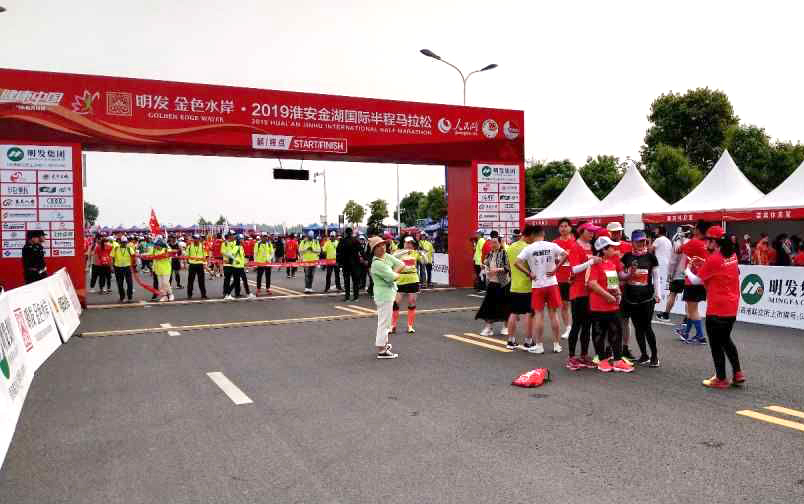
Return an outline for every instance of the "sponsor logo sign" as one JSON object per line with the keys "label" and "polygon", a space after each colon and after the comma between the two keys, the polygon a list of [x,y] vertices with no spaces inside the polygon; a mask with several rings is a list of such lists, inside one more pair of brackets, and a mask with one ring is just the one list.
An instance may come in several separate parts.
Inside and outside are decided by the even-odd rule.
{"label": "sponsor logo sign", "polygon": [[2,208],[25,209],[36,208],[36,199],[28,197],[2,197],[0,200],[0,205]]}
{"label": "sponsor logo sign", "polygon": [[0,170],[0,183],[10,183],[14,184],[19,183],[36,183],[36,171],[8,170]]}
{"label": "sponsor logo sign", "polygon": [[73,207],[73,198],[70,196],[39,196],[39,209],[69,209]]}

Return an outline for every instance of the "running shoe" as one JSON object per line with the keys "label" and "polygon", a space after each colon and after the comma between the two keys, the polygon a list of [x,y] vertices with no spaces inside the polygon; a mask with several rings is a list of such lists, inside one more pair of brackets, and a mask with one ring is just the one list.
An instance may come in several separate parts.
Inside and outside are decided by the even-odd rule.
{"label": "running shoe", "polygon": [[304,291],[305,294],[308,294],[313,292],[314,291],[310,288],[305,288]]}
{"label": "running shoe", "polygon": [[681,326],[674,329],[675,334],[678,336],[681,341],[686,343],[690,337],[690,335],[685,331],[684,326]]}
{"label": "running shoe", "polygon": [[563,333],[560,335],[561,339],[567,339],[569,338],[569,334],[571,330],[571,327],[567,327]]}
{"label": "running shoe", "polygon": [[613,371],[613,367],[611,363],[610,363],[608,359],[604,359],[599,362],[597,366],[597,369],[602,372],[609,372]]}
{"label": "running shoe", "polygon": [[525,351],[530,352],[531,347],[532,349],[533,344],[528,342],[523,342],[522,344],[518,346],[519,349]]}
{"label": "running shoe", "polygon": [[527,350],[531,353],[536,354],[543,354],[544,352],[543,344],[541,343],[535,343]]}
{"label": "running shoe", "polygon": [[553,352],[556,353],[561,353],[563,349],[562,348],[560,344],[554,342],[553,345]]}
{"label": "running shoe", "polygon": [[168,301],[168,298],[167,297],[163,297],[159,299],[159,302],[164,302]]}
{"label": "running shoe", "polygon": [[648,364],[649,363],[651,359],[646,355],[641,355],[635,362],[636,365],[640,365],[643,366]]}
{"label": "running shoe", "polygon": [[629,373],[634,371],[634,366],[624,359],[622,359],[615,362],[612,367],[615,372],[622,372]]}
{"label": "running shoe", "polygon": [[637,360],[633,355],[630,350],[627,346],[624,346],[622,354],[623,358],[627,359],[629,361],[635,361]]}
{"label": "running shoe", "polygon": [[392,352],[391,350],[391,346],[390,345],[386,345],[385,349],[377,354],[377,359],[394,359],[398,357],[398,354]]}
{"label": "running shoe", "polygon": [[503,327],[500,334],[503,336],[508,336],[509,332],[508,331],[507,326],[503,326]]}
{"label": "running shoe", "polygon": [[599,364],[600,360],[598,355],[595,355],[592,359],[591,358],[593,365],[594,363],[596,367]]}
{"label": "running shoe", "polygon": [[597,364],[591,359],[586,355],[581,355],[578,359],[579,362],[583,368],[591,369],[595,369],[597,368]]}
{"label": "running shoe", "polygon": [[516,350],[518,347],[517,343],[514,341],[508,341],[506,344],[506,348],[510,350]]}
{"label": "running shoe", "polygon": [[171,301],[175,301],[175,296],[172,294],[170,294],[168,298],[170,302]]}
{"label": "running shoe", "polygon": [[248,299],[252,299],[256,298],[256,295],[253,293],[249,293],[247,296]]}
{"label": "running shoe", "polygon": [[265,295],[271,296],[272,294],[272,293],[271,289],[266,289]]}
{"label": "running shoe", "polygon": [[234,298],[231,294],[224,296],[224,300],[234,300]]}
{"label": "running shoe", "polygon": [[705,386],[711,388],[725,389],[730,387],[730,384],[728,380],[721,380],[714,376],[710,378],[703,380],[702,383]]}
{"label": "running shoe", "polygon": [[738,371],[734,373],[734,376],[732,381],[732,385],[736,386],[740,386],[745,383],[746,379],[745,375],[742,371]]}
{"label": "running shoe", "polygon": [[652,368],[659,368],[660,366],[660,362],[658,358],[659,357],[653,356],[650,360],[648,366]]}
{"label": "running shoe", "polygon": [[685,343],[697,345],[706,345],[707,343],[706,338],[703,336],[697,336],[689,338],[685,342]]}
{"label": "running shoe", "polygon": [[487,325],[481,330],[480,335],[486,337],[493,336],[494,334],[492,327]]}
{"label": "running shoe", "polygon": [[573,371],[577,371],[583,367],[579,359],[575,357],[568,357],[565,367],[570,370]]}
{"label": "running shoe", "polygon": [[414,334],[416,332],[413,326],[408,326],[408,334]]}

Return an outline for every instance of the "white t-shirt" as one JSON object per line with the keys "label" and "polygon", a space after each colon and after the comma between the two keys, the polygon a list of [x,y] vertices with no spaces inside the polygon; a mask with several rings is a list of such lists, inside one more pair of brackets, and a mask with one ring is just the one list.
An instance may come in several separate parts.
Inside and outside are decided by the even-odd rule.
{"label": "white t-shirt", "polygon": [[670,261],[673,251],[673,246],[671,241],[665,236],[660,236],[654,240],[653,244],[655,249],[655,255],[660,266],[664,266],[666,268]]}
{"label": "white t-shirt", "polygon": [[534,242],[524,248],[520,253],[517,258],[527,263],[530,271],[536,276],[532,281],[532,288],[538,288],[547,287],[558,284],[556,276],[547,276],[547,272],[553,272],[556,268],[556,259],[565,250],[553,242],[543,240]]}

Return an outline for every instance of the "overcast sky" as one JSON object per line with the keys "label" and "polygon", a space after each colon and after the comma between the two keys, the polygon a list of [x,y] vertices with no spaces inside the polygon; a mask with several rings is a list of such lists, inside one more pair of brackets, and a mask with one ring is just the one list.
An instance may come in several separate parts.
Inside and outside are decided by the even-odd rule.
{"label": "overcast sky", "polygon": [[[651,101],[663,92],[706,86],[725,90],[742,121],[763,126],[775,139],[804,140],[802,85],[802,3],[789,1],[587,1],[581,2],[408,0],[401,2],[331,0],[282,2],[274,0],[231,1],[0,0],[8,11],[0,15],[3,44],[0,67],[145,78],[453,104],[461,103],[461,81],[456,71],[417,52],[426,46],[467,71],[497,62],[500,68],[471,77],[468,88],[468,105],[525,110],[526,157],[547,160],[567,158],[581,164],[588,155],[605,154],[638,157]],[[273,160],[89,153],[86,199],[100,206],[100,224],[141,224],[153,206],[162,222],[193,224],[201,214],[210,220],[223,212],[232,222],[305,223],[316,221],[323,210],[322,184],[272,180],[270,169],[278,164]],[[363,203],[380,196],[395,205],[395,166],[307,161],[304,168],[328,170],[329,218],[333,221],[349,198]],[[443,167],[407,167],[401,171],[401,191],[422,190],[444,183]],[[297,168],[299,161],[286,161],[284,167]]]}

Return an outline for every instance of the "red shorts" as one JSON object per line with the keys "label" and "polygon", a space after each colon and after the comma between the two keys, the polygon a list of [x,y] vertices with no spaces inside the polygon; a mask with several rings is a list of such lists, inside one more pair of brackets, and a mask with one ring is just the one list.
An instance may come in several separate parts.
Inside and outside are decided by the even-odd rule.
{"label": "red shorts", "polygon": [[553,286],[532,289],[531,299],[532,307],[535,312],[540,312],[544,310],[545,304],[551,309],[554,310],[560,308],[562,303],[560,291],[558,285],[551,285]]}

